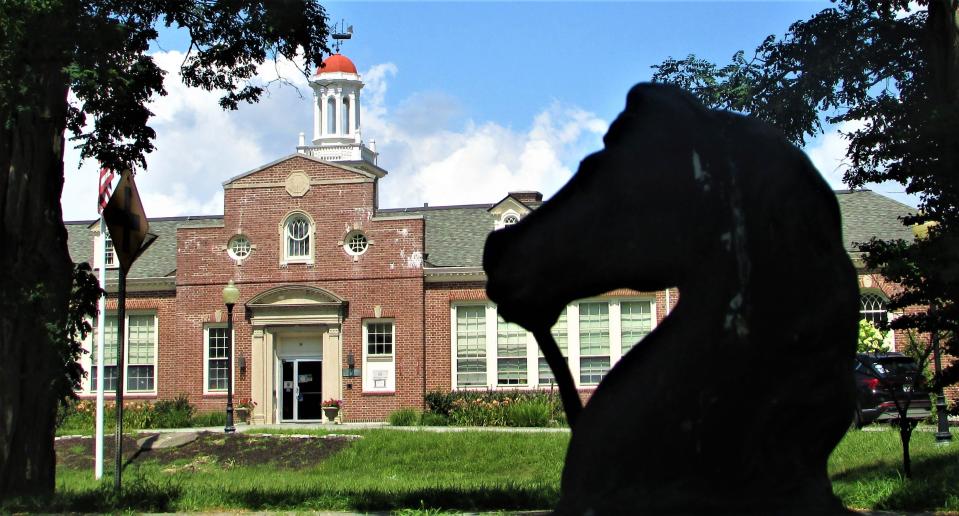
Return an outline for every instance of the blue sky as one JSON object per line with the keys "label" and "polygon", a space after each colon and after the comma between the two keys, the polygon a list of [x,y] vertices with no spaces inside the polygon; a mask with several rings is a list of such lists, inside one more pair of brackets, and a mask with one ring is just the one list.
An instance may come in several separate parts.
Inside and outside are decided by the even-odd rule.
{"label": "blue sky", "polygon": [[[724,64],[736,50],[751,51],[768,34],[782,35],[791,23],[830,6],[828,2],[513,2],[331,2],[326,4],[331,23],[343,19],[354,28],[354,38],[343,45],[342,52],[355,62],[366,84],[362,98],[364,140],[376,139],[381,165],[391,173],[381,184],[381,207],[494,202],[511,190],[534,189],[551,196],[570,176],[583,156],[600,148],[602,134],[621,109],[629,87],[652,76],[651,64],[692,53]],[[175,73],[188,43],[183,33],[165,29],[153,50],[156,61],[169,71],[165,84],[170,94],[152,104],[158,150],[148,157],[148,170],[137,177],[149,216],[193,215],[222,213],[222,181],[293,152],[299,131],[310,132],[312,114],[309,88],[289,63],[267,63],[261,70],[266,81],[278,72],[299,87],[275,87],[259,104],[224,113],[216,107],[216,95],[183,87]],[[63,201],[65,220],[93,219],[97,164],[88,162],[77,170],[77,152],[69,151],[65,159],[67,180]],[[846,145],[833,131],[807,145],[810,156],[833,186],[841,189],[839,164]],[[914,205],[915,201],[894,193],[903,189],[894,184],[874,189]]]}

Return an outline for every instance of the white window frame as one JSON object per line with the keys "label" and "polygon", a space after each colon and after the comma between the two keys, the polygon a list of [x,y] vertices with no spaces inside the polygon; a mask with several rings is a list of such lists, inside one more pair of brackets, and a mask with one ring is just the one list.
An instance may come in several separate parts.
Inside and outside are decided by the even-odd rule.
{"label": "white window frame", "polygon": [[513,216],[517,218],[517,223],[522,220],[523,216],[519,213],[512,209],[508,209],[496,220],[495,229],[501,229],[509,226],[514,224],[507,224],[506,221],[507,217]]}
{"label": "white window frame", "polygon": [[[527,383],[518,385],[498,385],[498,311],[496,305],[486,302],[467,301],[450,303],[451,381],[451,390],[526,390],[547,388],[552,385],[548,382],[539,383],[539,361],[541,354],[535,339],[530,332],[527,332]],[[609,353],[611,369],[622,357],[622,347],[621,302],[645,302],[649,304],[651,321],[650,332],[654,331],[658,324],[656,299],[654,295],[591,298],[576,301],[566,306],[567,347],[565,357],[577,388],[595,388],[597,384],[584,384],[580,382],[580,360],[581,356],[579,315],[581,303],[607,303],[608,309]],[[471,306],[485,306],[486,346],[486,385],[465,387],[458,387],[457,352],[457,308]]]}
{"label": "white window frame", "polygon": [[[100,253],[100,244],[105,239],[112,243],[112,238],[111,240],[107,234],[97,234],[94,239],[94,243],[93,258],[92,262],[95,269],[99,269],[104,258]],[[112,260],[106,262],[105,267],[108,269],[117,269],[119,266],[119,261],[117,258],[115,248],[112,254]]]}
{"label": "white window frame", "polygon": [[[396,321],[392,318],[373,318],[362,320],[362,388],[364,393],[392,393],[396,391],[396,358],[397,352]],[[389,323],[392,329],[392,351],[388,354],[376,354],[370,355],[368,351],[368,330],[370,324],[384,324]],[[375,387],[369,363],[380,364],[388,364],[388,375],[385,387]]]}
{"label": "white window frame", "polygon": [[[284,265],[302,263],[310,265],[314,264],[314,260],[316,245],[316,225],[314,220],[304,211],[297,210],[288,213],[284,216],[280,224],[279,228],[281,252],[279,253],[280,257],[280,264]],[[302,217],[306,220],[308,227],[307,231],[309,240],[308,249],[308,254],[305,256],[289,256],[289,250],[287,228],[289,222],[296,217]]]}
{"label": "white window frame", "polygon": [[[227,389],[209,389],[209,362],[210,358],[209,351],[209,330],[212,328],[220,328],[224,329],[229,326],[225,323],[204,324],[203,335],[203,395],[227,395]],[[231,371],[232,373],[231,383],[233,384],[235,394],[236,380],[236,353],[235,326],[232,335],[233,352],[229,354],[232,365]]]}
{"label": "white window frame", "polygon": [[[156,396],[159,379],[159,320],[157,312],[152,310],[128,310],[125,314],[124,337],[125,346],[124,367],[128,369],[123,374],[123,395],[140,396]],[[153,365],[154,378],[152,390],[129,390],[128,385],[128,373],[130,365],[144,365],[142,364],[129,364],[129,320],[131,316],[149,316],[153,316]],[[88,373],[81,385],[83,394],[96,394],[96,387],[93,383],[93,341],[96,337],[95,331],[91,331],[86,340],[85,349],[89,352],[81,359],[81,364]],[[117,311],[107,311],[106,318],[117,317]],[[105,396],[115,396],[115,390],[104,390]],[[95,329],[100,332],[100,327]]]}

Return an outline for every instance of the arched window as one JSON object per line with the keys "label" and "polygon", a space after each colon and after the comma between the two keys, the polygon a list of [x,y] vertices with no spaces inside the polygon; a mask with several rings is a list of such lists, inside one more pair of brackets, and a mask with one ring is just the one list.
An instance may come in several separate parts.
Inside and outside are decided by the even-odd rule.
{"label": "arched window", "polygon": [[350,104],[348,98],[343,98],[342,121],[342,134],[350,134]]}
{"label": "arched window", "polygon": [[312,237],[313,229],[311,221],[302,213],[296,213],[289,216],[284,224],[283,239],[284,237],[284,261],[289,262],[312,262]]}
{"label": "arched window", "polygon": [[328,98],[327,105],[327,134],[334,134],[336,131],[336,104],[335,100],[332,96]]}
{"label": "arched window", "polygon": [[860,318],[866,320],[879,327],[884,325],[888,322],[887,301],[883,296],[875,293],[863,293],[860,297]]}

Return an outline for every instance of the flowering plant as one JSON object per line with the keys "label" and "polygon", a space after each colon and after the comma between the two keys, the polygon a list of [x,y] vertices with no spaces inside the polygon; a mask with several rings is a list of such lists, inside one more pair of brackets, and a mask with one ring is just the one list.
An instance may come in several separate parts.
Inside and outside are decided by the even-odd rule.
{"label": "flowering plant", "polygon": [[322,406],[323,407],[333,407],[338,409],[341,408],[342,404],[342,400],[338,399],[334,399],[333,398],[323,401]]}

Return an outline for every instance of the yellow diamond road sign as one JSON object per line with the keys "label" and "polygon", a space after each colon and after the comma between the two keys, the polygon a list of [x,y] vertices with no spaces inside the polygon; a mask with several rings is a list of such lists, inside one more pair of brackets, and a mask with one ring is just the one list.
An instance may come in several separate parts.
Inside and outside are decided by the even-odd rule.
{"label": "yellow diamond road sign", "polygon": [[118,184],[104,211],[104,216],[120,266],[126,272],[138,256],[144,243],[147,238],[149,227],[131,171],[126,169],[122,174]]}

